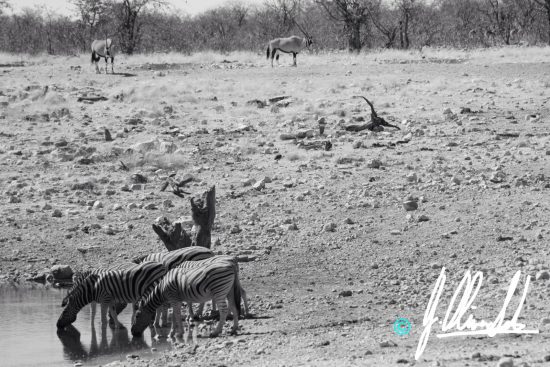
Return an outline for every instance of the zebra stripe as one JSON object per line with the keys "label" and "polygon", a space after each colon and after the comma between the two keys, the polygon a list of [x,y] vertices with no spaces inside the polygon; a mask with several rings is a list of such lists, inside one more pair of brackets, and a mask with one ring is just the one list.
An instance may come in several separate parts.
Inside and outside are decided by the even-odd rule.
{"label": "zebra stripe", "polygon": [[168,252],[163,252],[155,253],[140,257],[133,260],[134,263],[141,263],[147,261],[151,261],[163,263],[168,270],[170,270],[179,265],[185,261],[193,261],[202,260],[214,256],[214,253],[210,249],[199,246],[191,246],[188,247]]}
{"label": "zebra stripe", "polygon": [[73,285],[68,289],[67,294],[63,299],[61,305],[63,307],[65,307],[68,299],[81,282],[85,280],[89,275],[94,274],[99,274],[110,271],[117,270],[130,270],[139,265],[132,263],[120,263],[109,266],[91,269],[85,270],[81,272],[78,272],[73,275]]}
{"label": "zebra stripe", "polygon": [[[133,260],[133,262],[138,263],[146,261],[151,261],[163,263],[168,270],[171,270],[186,261],[197,261],[212,257],[214,254],[210,249],[200,246],[191,246],[172,251],[155,253],[139,257]],[[158,327],[161,325],[167,325],[167,317],[169,304],[160,307],[157,313],[157,317],[155,319],[155,326]]]}
{"label": "zebra stripe", "polygon": [[[114,320],[116,329],[120,327],[114,307],[116,303],[133,303],[140,299],[140,297],[154,287],[155,284],[166,274],[167,270],[161,263],[147,262],[128,270],[117,270],[96,274],[91,274],[75,288],[71,295],[67,298],[67,303],[57,322],[57,327],[62,328],[73,323],[76,319],[78,312],[86,305],[94,301],[103,305],[108,305],[110,313]],[[104,316],[102,313],[102,321],[106,322]]]}
{"label": "zebra stripe", "polygon": [[[239,271],[237,258],[233,256],[225,255],[217,255],[210,258],[203,260],[195,261],[191,262],[189,261],[181,263],[177,268],[184,269],[190,269],[201,266],[205,266],[214,263],[227,261],[235,264],[238,278],[238,271]],[[240,291],[244,305],[244,316],[249,315],[249,310],[247,297],[246,292],[240,284]],[[201,303],[197,312],[198,315],[202,315],[204,304],[205,303]],[[190,316],[192,316],[192,308],[188,307],[190,312]],[[213,309],[215,309],[215,302],[212,303]],[[240,315],[233,315],[237,317]]]}
{"label": "zebra stripe", "polygon": [[[150,324],[157,308],[168,302],[174,305],[174,320],[177,325],[179,335],[183,334],[181,311],[181,302],[192,303],[203,303],[212,299],[218,307],[220,314],[220,319],[215,331],[211,333],[211,338],[220,334],[226,319],[228,310],[227,299],[233,315],[240,315],[240,302],[234,302],[241,299],[237,264],[233,261],[218,261],[208,264],[188,269],[182,269],[178,268],[170,270],[162,280],[151,291],[146,294],[137,311],[133,322],[131,331],[134,336],[140,336],[145,328]],[[238,328],[238,316],[234,316],[233,321],[232,333],[236,332]]]}

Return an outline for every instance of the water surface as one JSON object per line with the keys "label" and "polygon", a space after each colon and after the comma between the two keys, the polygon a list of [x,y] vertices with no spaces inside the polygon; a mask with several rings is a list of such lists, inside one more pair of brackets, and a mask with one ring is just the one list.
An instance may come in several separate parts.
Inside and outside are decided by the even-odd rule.
{"label": "water surface", "polygon": [[[56,322],[63,308],[59,306],[66,291],[41,286],[35,289],[0,288],[0,350],[3,354],[0,358],[0,365],[4,367],[19,366],[72,366],[77,362],[87,365],[107,364],[113,361],[124,361],[129,353],[146,359],[158,355],[159,351],[171,348],[171,344],[166,341],[159,341],[151,337],[148,329],[142,338],[132,338],[130,331],[131,310],[129,306],[119,315],[119,319],[126,329],[115,330],[101,325],[100,309],[98,305],[94,327],[91,324],[90,305],[81,310],[72,326],[62,331],[57,331]],[[152,348],[159,349],[153,353]]]}

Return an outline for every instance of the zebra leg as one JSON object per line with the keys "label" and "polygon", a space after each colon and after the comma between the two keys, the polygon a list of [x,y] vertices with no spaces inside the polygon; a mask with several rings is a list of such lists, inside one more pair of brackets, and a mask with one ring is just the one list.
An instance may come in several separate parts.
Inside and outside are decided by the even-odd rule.
{"label": "zebra leg", "polygon": [[111,71],[113,75],[114,73],[114,57],[111,57]]}
{"label": "zebra leg", "polygon": [[[101,308],[101,324],[106,326],[108,323],[107,317],[108,305],[103,303],[102,302],[100,306]],[[92,306],[95,307],[95,305]]]}
{"label": "zebra leg", "polygon": [[279,59],[280,55],[278,52],[276,56],[277,65],[280,66],[280,62]]}
{"label": "zebra leg", "polygon": [[109,58],[105,57],[105,63],[106,61],[105,68],[105,74],[108,74],[108,59]]}
{"label": "zebra leg", "polygon": [[91,324],[93,327],[95,318],[96,312],[96,302],[91,302],[90,306],[91,318]]}
{"label": "zebra leg", "polygon": [[94,63],[96,70],[96,74],[101,74],[98,64],[98,61],[94,61]]}
{"label": "zebra leg", "polygon": [[296,55],[298,54],[294,53],[293,54],[293,66],[297,67],[295,66],[297,66],[296,59]]}
{"label": "zebra leg", "polygon": [[120,329],[122,328],[122,324],[119,322],[116,311],[115,306],[115,304],[111,304],[110,306],[109,304],[109,311],[112,318],[114,322],[114,328],[116,329]]}
{"label": "zebra leg", "polygon": [[182,337],[183,335],[183,330],[182,317],[181,312],[182,306],[181,302],[176,302],[171,306],[173,306],[172,319],[172,324],[170,333],[170,337]]}
{"label": "zebra leg", "polygon": [[[246,317],[250,315],[249,312],[249,308],[247,296],[245,290],[241,287],[240,291],[241,293],[242,300],[244,304],[244,316]],[[240,303],[240,300],[239,301]]]}
{"label": "zebra leg", "polygon": [[163,305],[160,310],[161,314],[161,322],[163,327],[166,327],[168,324],[168,312],[169,306]]}
{"label": "zebra leg", "polygon": [[228,306],[225,297],[223,297],[216,300],[216,303],[218,307],[220,314],[220,318],[218,324],[213,332],[211,332],[210,336],[211,338],[219,336],[223,329],[223,327],[225,323],[228,311]]}
{"label": "zebra leg", "polygon": [[[233,314],[233,325],[231,329],[231,334],[234,335],[237,333],[238,327],[239,313],[238,308],[236,302],[240,302],[240,298],[239,300],[235,299],[233,292],[228,293],[229,308],[231,309],[231,313]],[[220,321],[221,319],[221,313],[220,315]]]}

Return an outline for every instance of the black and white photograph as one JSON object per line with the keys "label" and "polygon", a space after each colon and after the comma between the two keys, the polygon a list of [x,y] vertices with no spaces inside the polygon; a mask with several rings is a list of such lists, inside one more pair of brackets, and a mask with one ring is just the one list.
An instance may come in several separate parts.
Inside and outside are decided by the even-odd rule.
{"label": "black and white photograph", "polygon": [[401,366],[454,367],[536,367],[550,364],[550,0],[0,0],[0,367],[378,367]]}

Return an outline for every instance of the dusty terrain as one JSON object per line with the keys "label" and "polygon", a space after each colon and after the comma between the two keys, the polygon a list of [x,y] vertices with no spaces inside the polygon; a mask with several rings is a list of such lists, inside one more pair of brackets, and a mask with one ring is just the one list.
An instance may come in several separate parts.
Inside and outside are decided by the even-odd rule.
{"label": "dusty terrain", "polygon": [[[242,320],[240,336],[202,341],[194,353],[185,347],[154,361],[128,360],[127,365],[333,366],[338,365],[378,366],[409,364],[436,366],[495,365],[500,358],[511,357],[516,365],[543,365],[549,350],[549,274],[550,143],[549,72],[549,49],[505,49],[476,52],[393,53],[362,55],[298,55],[298,68],[290,68],[291,57],[281,57],[282,67],[272,69],[261,55],[134,57],[116,59],[115,70],[126,75],[96,75],[87,57],[29,59],[24,66],[0,68],[0,187],[1,191],[0,278],[3,283],[25,285],[25,279],[41,274],[55,264],[70,264],[74,269],[124,259],[164,248],[150,227],[158,216],[173,218],[190,216],[189,201],[158,189],[170,173],[195,177],[188,189],[195,194],[215,183],[217,192],[217,215],[213,234],[215,251],[249,257],[241,266],[242,285],[247,289],[255,318]],[[422,318],[441,267],[447,268],[447,283],[436,315],[442,318],[453,292],[467,269],[484,272],[484,281],[471,312],[478,318],[493,321],[502,306],[512,275],[521,269],[520,294],[527,274],[533,278],[520,320],[529,329],[540,328],[541,334],[518,336],[435,338],[441,327],[436,324],[422,358],[416,363],[414,356],[422,329]],[[350,98],[358,93],[372,99],[380,115],[401,127],[401,131],[347,133],[342,126],[371,116],[364,101]],[[308,140],[331,140],[332,151],[306,150],[279,136],[310,129],[316,134]],[[412,332],[406,337],[395,335],[391,324],[400,316],[412,320]],[[266,100],[281,95],[293,97],[278,107],[247,104],[252,99]],[[402,202],[410,195],[418,199],[418,210],[406,212]],[[102,95],[108,100],[91,103],[78,102],[79,96]],[[318,137],[318,120],[324,117],[327,123],[324,137]],[[136,172],[146,177],[147,182],[133,187]],[[507,314],[510,318],[518,304],[515,296]],[[114,141],[104,140],[104,127],[110,130]],[[5,55],[8,64],[19,58]],[[472,112],[460,113],[463,106]]]}

